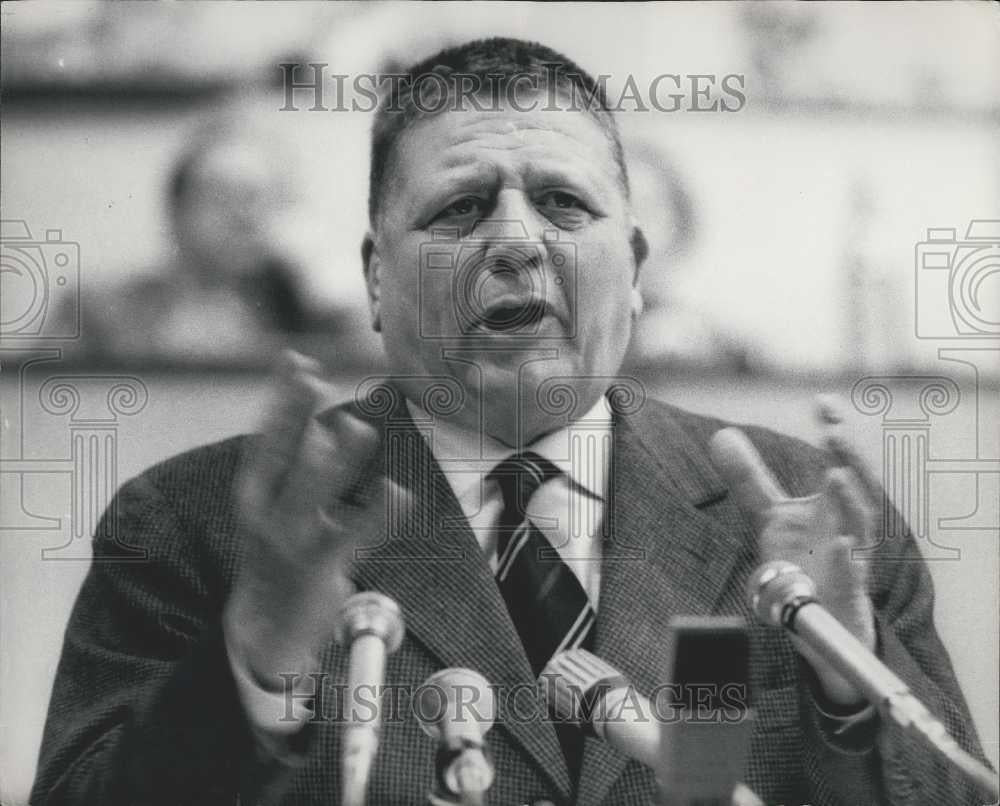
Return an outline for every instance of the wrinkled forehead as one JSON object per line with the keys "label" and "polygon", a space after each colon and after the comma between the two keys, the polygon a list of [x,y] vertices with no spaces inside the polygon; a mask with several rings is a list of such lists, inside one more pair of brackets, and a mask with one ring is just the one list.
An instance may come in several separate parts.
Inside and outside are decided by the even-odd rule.
{"label": "wrinkled forehead", "polygon": [[509,105],[486,109],[456,108],[413,120],[398,136],[389,157],[389,191],[403,192],[409,183],[426,181],[430,175],[471,165],[507,170],[524,176],[568,172],[601,184],[614,185],[627,197],[624,168],[617,155],[615,139],[607,127],[592,113],[584,109],[557,108],[540,101],[534,108],[525,102],[519,109]]}

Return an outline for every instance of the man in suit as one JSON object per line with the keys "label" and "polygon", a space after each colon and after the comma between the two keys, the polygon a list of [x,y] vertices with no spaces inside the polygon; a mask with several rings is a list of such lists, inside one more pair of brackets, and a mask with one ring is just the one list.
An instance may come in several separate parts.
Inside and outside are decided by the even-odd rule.
{"label": "man in suit", "polygon": [[[384,98],[373,131],[369,234],[361,248],[374,328],[382,334],[391,370],[388,381],[364,383],[351,403],[327,408],[328,390],[315,363],[291,355],[279,383],[280,399],[259,437],[234,439],[168,460],[123,487],[94,538],[94,562],[72,615],[52,700],[33,798],[38,803],[179,804],[244,802],[337,803],[342,712],[328,701],[346,674],[347,652],[333,640],[339,606],[352,589],[381,591],[399,602],[408,630],[386,673],[395,691],[412,691],[437,669],[471,666],[498,687],[498,725],[489,737],[497,773],[490,803],[648,804],[656,792],[652,772],[592,737],[585,740],[515,702],[557,649],[583,645],[621,670],[644,693],[665,682],[668,621],[677,614],[748,614],[745,581],[763,559],[782,557],[805,566],[831,611],[903,678],[967,749],[981,755],[967,709],[932,623],[932,586],[913,540],[891,547],[895,563],[877,561],[886,548],[868,528],[874,492],[836,461],[847,449],[827,453],[759,428],[745,430],[762,463],[751,473],[709,459],[709,439],[726,424],[646,399],[640,385],[618,375],[640,300],[636,283],[646,244],[630,211],[627,173],[616,126],[593,79],[557,52],[517,40],[487,40],[444,51],[410,71],[436,80],[403,82]],[[977,797],[952,770],[878,718],[848,682],[776,631],[753,629],[752,697],[757,713],[745,781],[768,803],[974,803]],[[420,803],[431,785],[434,748],[406,707],[388,715],[368,794],[372,804]],[[858,540],[873,550],[870,568],[850,560]],[[444,109],[418,91],[446,87]],[[478,91],[467,92],[466,75],[482,80]]]}

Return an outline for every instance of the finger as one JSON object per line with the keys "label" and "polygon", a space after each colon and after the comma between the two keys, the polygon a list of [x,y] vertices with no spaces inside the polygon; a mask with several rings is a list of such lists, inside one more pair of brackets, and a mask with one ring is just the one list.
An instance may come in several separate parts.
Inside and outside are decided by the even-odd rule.
{"label": "finger", "polygon": [[831,571],[833,579],[842,581],[837,583],[837,589],[849,592],[850,601],[842,603],[844,618],[849,618],[852,623],[846,624],[856,636],[870,647],[874,648],[874,632],[868,588],[869,584],[869,565],[864,559],[855,557],[856,540],[853,536],[843,535],[838,537],[831,552]]}
{"label": "finger", "polygon": [[817,414],[822,433],[821,439],[824,446],[831,455],[837,465],[851,469],[860,481],[860,486],[870,506],[877,508],[880,504],[875,492],[880,489],[880,483],[873,473],[848,435],[843,413],[844,405],[833,395],[821,395],[816,398]]}
{"label": "finger", "polygon": [[882,488],[880,481],[871,470],[867,463],[844,433],[838,430],[834,433],[828,434],[825,440],[826,448],[833,457],[837,465],[849,469],[854,477],[859,490],[870,508],[876,510],[881,507],[881,500],[879,492]]}
{"label": "finger", "polygon": [[353,562],[365,557],[368,550],[377,549],[410,524],[415,510],[415,499],[411,491],[388,478],[381,477],[375,482],[373,495],[364,507],[353,507],[339,513],[343,518],[337,523],[341,530],[349,530],[350,539],[343,541],[342,548],[352,550],[346,562]]}
{"label": "finger", "polygon": [[709,446],[711,457],[739,501],[754,517],[760,517],[776,504],[787,499],[786,494],[749,439],[743,432],[735,428],[724,428],[712,436]]}
{"label": "finger", "polygon": [[305,534],[314,538],[317,534],[318,514],[326,500],[330,488],[336,484],[338,467],[336,460],[337,446],[332,434],[314,420],[309,422],[299,443],[297,453],[292,462],[280,495],[275,503],[275,508],[287,522],[293,534]]}
{"label": "finger", "polygon": [[861,541],[863,545],[869,545],[874,532],[874,513],[869,503],[869,498],[852,469],[844,467],[829,469],[826,475],[826,491],[835,503],[840,514],[840,523],[837,531],[841,534],[851,535]]}
{"label": "finger", "polygon": [[824,394],[815,396],[816,413],[818,418],[822,424],[834,426],[841,425],[844,421],[844,406],[839,397],[831,394]]}
{"label": "finger", "polygon": [[405,522],[412,512],[413,500],[409,492],[383,475],[384,469],[378,453],[381,447],[378,431],[370,424],[341,409],[326,415],[310,429],[303,444],[303,455],[288,483],[282,505],[296,519],[314,527],[307,531],[323,545],[314,547],[328,557],[332,553],[340,556],[346,573],[359,548],[373,546],[383,539],[390,519],[397,523]]}
{"label": "finger", "polygon": [[732,806],[765,806],[764,802],[751,790],[745,784],[737,783],[734,788],[732,796]]}
{"label": "finger", "polygon": [[[829,561],[832,573],[835,579],[862,581],[867,578],[867,565],[862,559],[854,559],[853,551],[856,546],[856,538],[850,535],[838,535],[832,542],[829,554]],[[835,586],[839,589],[846,587],[842,584]]]}
{"label": "finger", "polygon": [[319,377],[320,365],[313,360],[291,351],[284,351],[275,381],[277,400],[265,418],[258,444],[248,462],[245,474],[244,494],[258,502],[272,500],[278,496],[300,449],[300,444],[316,407],[327,393],[327,386]]}
{"label": "finger", "polygon": [[828,451],[832,452],[839,465],[847,465],[850,454],[850,445],[844,433],[844,420],[843,409],[838,398],[833,395],[820,395],[815,398],[816,415],[820,428],[821,441]]}
{"label": "finger", "polygon": [[869,567],[867,561],[855,556],[856,539],[848,535],[839,535],[828,543],[824,552],[825,558],[821,577],[814,580],[822,593],[823,603],[858,637],[867,637],[866,619],[868,614],[868,589]]}
{"label": "finger", "polygon": [[337,446],[335,482],[328,491],[327,502],[342,503],[349,506],[362,506],[379,490],[384,466],[379,455],[382,445],[378,430],[370,423],[343,409],[339,409],[324,424],[332,431]]}
{"label": "finger", "polygon": [[[292,462],[280,500],[281,508],[291,516],[300,519],[314,518],[319,509],[327,510],[334,520],[338,519],[336,509],[351,505],[352,492],[364,483],[375,484],[378,473],[370,469],[378,441],[377,433],[372,426],[343,410],[337,410],[324,417],[322,422],[312,418],[301,440],[298,452]],[[366,473],[373,478],[362,480]]]}

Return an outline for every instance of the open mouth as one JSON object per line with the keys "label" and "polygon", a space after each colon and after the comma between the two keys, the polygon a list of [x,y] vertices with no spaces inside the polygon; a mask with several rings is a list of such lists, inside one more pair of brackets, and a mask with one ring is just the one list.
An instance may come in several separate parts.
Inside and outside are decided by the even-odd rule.
{"label": "open mouth", "polygon": [[527,299],[517,300],[502,300],[490,305],[476,321],[476,325],[478,329],[496,333],[507,333],[530,332],[540,324],[546,313],[550,312],[549,307],[545,300],[535,297]]}

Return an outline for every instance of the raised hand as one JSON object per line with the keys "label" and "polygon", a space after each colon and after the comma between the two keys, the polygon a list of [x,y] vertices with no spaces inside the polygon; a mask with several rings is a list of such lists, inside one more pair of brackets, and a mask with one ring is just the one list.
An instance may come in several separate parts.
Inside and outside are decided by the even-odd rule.
{"label": "raised hand", "polygon": [[319,364],[294,353],[285,354],[277,380],[277,401],[265,422],[259,444],[241,470],[237,483],[245,561],[223,616],[228,643],[235,646],[256,679],[267,688],[278,688],[280,673],[308,673],[317,667],[319,654],[334,635],[341,604],[353,591],[348,575],[354,550],[380,526],[376,513],[382,512],[385,479],[372,480],[363,498],[370,506],[358,501],[356,490],[359,477],[378,445],[378,435],[371,426],[343,411],[323,425],[313,415],[332,401],[332,387],[320,378]]}
{"label": "raised hand", "polygon": [[[760,554],[764,562],[779,559],[799,565],[816,583],[819,599],[827,610],[868,647],[874,650],[876,642],[873,611],[868,592],[868,571],[866,563],[851,556],[854,546],[872,544],[873,508],[854,467],[834,467],[827,471],[820,491],[808,497],[792,498],[786,494],[748,438],[739,429],[727,428],[713,435],[711,449],[713,458],[739,502],[749,512],[758,534]],[[861,695],[837,673],[833,672],[808,648],[793,637],[797,649],[812,665],[828,697],[835,702],[844,705],[862,701]],[[824,403],[819,412],[822,423],[829,426],[829,407]],[[846,451],[846,442],[838,436]]]}

